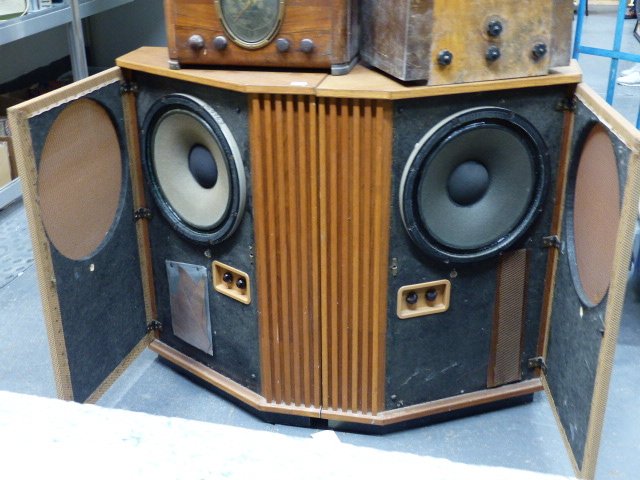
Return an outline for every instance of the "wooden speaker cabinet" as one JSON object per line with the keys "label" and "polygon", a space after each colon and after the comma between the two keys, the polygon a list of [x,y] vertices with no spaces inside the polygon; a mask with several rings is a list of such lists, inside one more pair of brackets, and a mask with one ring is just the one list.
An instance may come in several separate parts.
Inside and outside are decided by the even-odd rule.
{"label": "wooden speaker cabinet", "polygon": [[165,0],[165,11],[171,68],[178,68],[182,65],[223,65],[249,67],[281,67],[331,70],[336,75],[347,73],[352,67],[357,56],[359,36],[358,15],[358,2],[354,0],[263,0],[256,2],[248,0]]}
{"label": "wooden speaker cabinet", "polygon": [[423,0],[399,3],[392,0],[362,0],[361,5],[361,25],[362,33],[361,56],[367,63],[399,79],[406,81],[427,81],[429,85],[435,85],[522,77],[547,74],[550,68],[568,65],[570,57],[573,5],[570,0],[524,1],[499,0],[478,2],[439,0]]}
{"label": "wooden speaker cabinet", "polygon": [[640,134],[581,81],[575,64],[545,76],[434,87],[405,85],[359,65],[347,76],[307,73],[168,69],[166,48],[143,48],[118,59],[119,67],[10,110],[59,394],[75,401],[94,401],[147,345],[177,369],[203,380],[268,421],[387,430],[530,399],[534,392],[546,389],[578,475],[589,479],[594,474],[640,196]]}

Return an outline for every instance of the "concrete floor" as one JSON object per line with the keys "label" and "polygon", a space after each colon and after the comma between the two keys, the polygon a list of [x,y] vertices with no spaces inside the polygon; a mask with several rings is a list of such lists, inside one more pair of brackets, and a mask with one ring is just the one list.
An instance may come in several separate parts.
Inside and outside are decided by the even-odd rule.
{"label": "concrete floor", "polygon": [[[573,471],[545,395],[539,392],[529,404],[433,425],[380,436],[339,432],[338,436],[343,443],[445,458],[460,462],[507,467],[570,476]],[[18,202],[0,211],[0,357],[0,390],[50,397],[56,396],[46,336],[23,205]],[[154,353],[147,349],[97,403],[103,406],[277,432],[297,437],[308,437],[313,430],[265,423],[182,376],[159,361]],[[640,470],[640,410],[636,401],[640,396],[640,310],[640,304],[634,295],[628,294],[616,357],[596,479],[638,479]],[[586,21],[583,44],[609,49],[612,45],[616,7],[592,6]],[[580,58],[585,80],[601,94],[605,93],[609,60],[584,56]],[[635,124],[640,102],[640,88],[618,86],[614,106]],[[631,34],[634,22],[626,21],[624,50],[640,54],[640,45]]]}

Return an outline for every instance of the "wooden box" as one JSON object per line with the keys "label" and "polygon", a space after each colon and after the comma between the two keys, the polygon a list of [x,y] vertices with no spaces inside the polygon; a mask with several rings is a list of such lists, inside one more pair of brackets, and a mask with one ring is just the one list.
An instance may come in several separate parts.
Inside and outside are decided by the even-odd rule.
{"label": "wooden box", "polygon": [[523,1],[502,0],[484,1],[419,0],[408,2],[397,2],[393,0],[362,0],[361,8],[362,45],[360,55],[365,62],[403,81],[428,80],[428,85],[436,85],[543,75],[552,67],[568,65],[570,60],[571,30],[573,15],[571,0]]}
{"label": "wooden box", "polygon": [[354,0],[267,0],[259,3],[245,0],[165,0],[166,24],[171,67],[176,68],[185,65],[222,65],[252,67],[272,67],[330,69],[333,74],[344,74],[350,70],[356,57],[358,48],[358,2]]}

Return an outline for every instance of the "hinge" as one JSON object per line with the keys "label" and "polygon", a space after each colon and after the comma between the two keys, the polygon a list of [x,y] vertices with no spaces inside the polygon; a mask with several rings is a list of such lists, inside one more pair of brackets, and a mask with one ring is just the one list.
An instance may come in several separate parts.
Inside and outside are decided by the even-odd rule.
{"label": "hinge", "polygon": [[551,236],[543,237],[542,242],[543,247],[548,248],[555,248],[560,249],[561,247],[561,242],[559,237],[554,235]]}
{"label": "hinge", "polygon": [[157,320],[153,320],[152,322],[147,325],[146,329],[147,333],[149,333],[153,331],[161,331],[162,329],[162,323]]}
{"label": "hinge", "polygon": [[535,357],[528,360],[528,368],[532,369],[537,368],[541,368],[542,372],[546,374],[548,369],[545,361],[543,357]]}
{"label": "hinge", "polygon": [[570,111],[572,112],[576,110],[577,106],[577,100],[574,96],[569,98],[564,98],[558,101],[557,105],[556,106],[556,110],[561,111]]}
{"label": "hinge", "polygon": [[138,208],[134,213],[134,220],[147,219],[151,220],[152,218],[152,213],[150,209],[146,208]]}
{"label": "hinge", "polygon": [[135,93],[138,91],[138,87],[137,83],[133,82],[126,82],[121,84],[120,88],[121,92],[121,94],[131,93]]}

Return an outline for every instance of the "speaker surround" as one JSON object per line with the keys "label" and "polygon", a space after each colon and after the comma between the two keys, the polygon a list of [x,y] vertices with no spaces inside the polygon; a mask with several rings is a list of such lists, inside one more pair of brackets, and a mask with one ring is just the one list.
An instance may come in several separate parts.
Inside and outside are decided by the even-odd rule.
{"label": "speaker surround", "polygon": [[151,186],[151,191],[163,215],[171,225],[183,235],[198,243],[213,245],[226,239],[234,232],[242,218],[246,202],[246,181],[239,148],[230,130],[214,109],[197,98],[186,94],[178,93],[165,96],[152,105],[144,119],[143,154],[143,164]]}
{"label": "speaker surround", "polygon": [[523,117],[507,109],[492,107],[478,107],[459,112],[444,119],[427,132],[416,145],[405,167],[401,182],[399,203],[405,228],[416,245],[427,254],[444,261],[465,262],[476,261],[496,255],[513,245],[527,230],[538,214],[547,190],[549,163],[547,147],[536,127]]}

